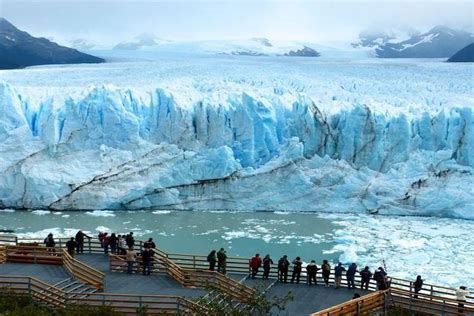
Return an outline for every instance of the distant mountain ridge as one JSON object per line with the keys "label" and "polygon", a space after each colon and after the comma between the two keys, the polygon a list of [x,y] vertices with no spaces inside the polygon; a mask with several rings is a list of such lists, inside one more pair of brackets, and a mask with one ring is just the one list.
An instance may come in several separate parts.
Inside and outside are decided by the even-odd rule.
{"label": "distant mountain ridge", "polygon": [[474,35],[466,31],[453,29],[443,26],[437,26],[424,33],[415,33],[409,34],[408,38],[401,39],[389,34],[385,32],[367,32],[361,33],[360,38],[358,43],[354,43],[353,46],[359,48],[363,47],[368,48],[373,48],[377,57],[384,58],[448,58],[467,45],[474,41]]}
{"label": "distant mountain ridge", "polygon": [[448,62],[474,62],[474,42],[459,51],[450,58],[449,57]]}
{"label": "distant mountain ridge", "polygon": [[23,68],[29,66],[51,64],[65,64],[88,63],[102,63],[106,61],[101,58],[79,52],[75,49],[61,46],[45,38],[36,38],[25,32],[18,29],[4,18],[0,18],[0,69],[10,69]]}

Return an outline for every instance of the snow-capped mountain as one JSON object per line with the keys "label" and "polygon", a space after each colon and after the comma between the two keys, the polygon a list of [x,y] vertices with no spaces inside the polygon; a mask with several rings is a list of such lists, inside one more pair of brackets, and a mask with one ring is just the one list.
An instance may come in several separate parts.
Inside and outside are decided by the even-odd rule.
{"label": "snow-capped mountain", "polygon": [[0,69],[8,69],[21,68],[34,65],[55,64],[90,63],[101,63],[106,61],[97,57],[82,53],[76,50],[67,47],[61,46],[45,38],[36,38],[18,29],[4,18],[0,18]]}
{"label": "snow-capped mountain", "polygon": [[448,61],[451,62],[474,62],[474,43],[472,43],[462,49],[452,56]]}
{"label": "snow-capped mountain", "polygon": [[169,43],[170,41],[162,39],[153,34],[149,33],[143,33],[128,41],[121,42],[115,45],[113,49],[118,50],[135,50],[151,48],[164,44]]}
{"label": "snow-capped mountain", "polygon": [[97,43],[93,41],[87,39],[81,38],[77,39],[75,39],[70,41],[70,46],[73,48],[80,50],[91,50],[97,47]]}

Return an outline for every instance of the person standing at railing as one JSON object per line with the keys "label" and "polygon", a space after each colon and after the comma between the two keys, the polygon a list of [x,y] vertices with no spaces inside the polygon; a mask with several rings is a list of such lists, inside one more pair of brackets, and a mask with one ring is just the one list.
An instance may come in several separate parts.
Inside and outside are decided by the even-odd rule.
{"label": "person standing at railing", "polygon": [[129,247],[134,248],[135,240],[133,236],[133,232],[130,232],[130,233],[126,235],[125,239],[127,247],[129,248],[131,248]]}
{"label": "person standing at railing", "polygon": [[84,243],[84,239],[85,237],[89,239],[90,241],[91,237],[82,232],[82,230],[79,230],[76,235],[75,238],[75,240],[77,244],[76,250],[77,254],[83,254]]}
{"label": "person standing at railing", "polygon": [[227,258],[226,251],[222,248],[217,252],[218,268],[218,272],[223,273],[221,274],[226,274],[226,264]]}
{"label": "person standing at railing", "polygon": [[367,266],[360,272],[359,273],[361,277],[361,289],[369,290],[368,289],[368,288],[370,281],[372,277],[372,272],[370,271],[368,266]]}
{"label": "person standing at railing", "polygon": [[349,289],[351,288],[355,288],[355,275],[358,271],[357,270],[357,265],[354,263],[352,263],[349,267],[346,273],[347,284]]}
{"label": "person standing at railing", "polygon": [[373,276],[373,277],[377,284],[377,289],[380,290],[384,290],[388,289],[387,273],[385,271],[382,267],[379,267],[378,270],[376,270]]}
{"label": "person standing at railing", "polygon": [[126,251],[127,270],[128,275],[129,274],[132,274],[134,265],[136,260],[136,252],[132,249],[134,248],[128,248]]}
{"label": "person standing at railing", "polygon": [[302,265],[303,263],[300,258],[301,257],[297,257],[292,261],[293,265],[293,269],[291,283],[295,283],[294,282],[296,278],[296,283],[299,284],[302,269]]}
{"label": "person standing at railing", "polygon": [[55,246],[55,241],[52,233],[49,233],[47,237],[44,239],[44,243],[48,249],[46,250],[52,252],[56,251],[55,250],[54,248]]}
{"label": "person standing at railing", "polygon": [[74,257],[75,249],[77,248],[77,244],[73,237],[71,237],[69,241],[66,242],[66,245],[67,251],[71,257]]}
{"label": "person standing at railing", "polygon": [[153,238],[149,238],[148,241],[144,242],[143,246],[146,248],[147,247],[153,249],[154,249],[156,248],[156,244],[154,243]]}
{"label": "person standing at railing", "polygon": [[313,280],[314,282],[314,284],[317,285],[317,277],[316,277],[318,269],[317,265],[315,264],[315,260],[312,260],[306,267],[308,283],[310,285],[312,285]]}
{"label": "person standing at railing", "polygon": [[112,254],[117,254],[117,251],[118,239],[115,233],[112,233],[108,240],[108,244],[110,248]]}
{"label": "person standing at railing", "polygon": [[262,279],[268,279],[271,267],[274,263],[269,254],[268,254],[264,257],[263,262],[263,275]]}
{"label": "person standing at railing", "polygon": [[109,237],[107,232],[105,232],[102,237],[102,243],[104,251],[104,254],[108,255],[109,245],[109,238],[111,237]]}
{"label": "person standing at railing", "polygon": [[419,274],[416,279],[416,280],[413,285],[414,285],[414,291],[415,293],[414,298],[418,298],[418,295],[417,295],[422,288],[423,284],[423,280]]}
{"label": "person standing at railing", "polygon": [[209,254],[208,253],[207,260],[209,264],[209,269],[210,271],[214,271],[215,270],[215,266],[217,261],[216,254],[216,250],[212,250]]}
{"label": "person standing at railing", "polygon": [[326,287],[329,287],[329,280],[331,272],[331,267],[327,260],[323,260],[323,263],[321,267],[322,269],[322,274],[324,282]]}
{"label": "person standing at railing", "polygon": [[149,275],[151,274],[151,270],[152,262],[154,254],[153,250],[150,248],[146,248],[142,251],[141,255],[142,255],[143,268],[143,272],[142,270],[143,275]]}
{"label": "person standing at railing", "polygon": [[252,257],[249,263],[251,270],[251,275],[252,279],[255,279],[256,274],[257,276],[258,271],[262,264],[262,260],[259,255],[258,253],[253,257]]}
{"label": "person standing at railing", "polygon": [[339,288],[341,283],[342,277],[342,273],[347,270],[342,265],[342,263],[338,263],[334,270],[335,270],[334,275],[335,273],[335,283],[334,287],[337,289]]}
{"label": "person standing at railing", "polygon": [[469,293],[469,292],[465,286],[460,286],[459,289],[456,290],[456,295],[458,303],[458,311],[460,314],[464,313],[464,304],[465,304],[467,299],[466,297]]}
{"label": "person standing at railing", "polygon": [[288,275],[288,271],[290,263],[289,262],[287,259],[287,255],[285,255],[279,259],[278,264],[279,279],[281,283],[287,283]]}

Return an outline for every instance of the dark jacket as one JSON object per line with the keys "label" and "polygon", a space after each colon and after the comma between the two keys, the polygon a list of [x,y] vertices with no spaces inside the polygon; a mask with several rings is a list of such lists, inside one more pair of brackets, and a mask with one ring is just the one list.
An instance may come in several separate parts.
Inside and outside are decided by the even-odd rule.
{"label": "dark jacket", "polygon": [[303,262],[300,260],[295,259],[292,263],[293,263],[294,267],[292,268],[296,271],[300,271],[302,270],[302,266]]}
{"label": "dark jacket", "polygon": [[316,275],[318,270],[319,270],[316,264],[312,263],[311,263],[306,266],[306,269],[309,276],[314,276]]}
{"label": "dark jacket", "polygon": [[335,275],[336,277],[340,277],[342,276],[342,272],[347,270],[342,266],[336,266],[334,270],[335,270]]}
{"label": "dark jacket", "polygon": [[423,280],[421,278],[417,279],[414,283],[414,288],[416,292],[420,291],[422,288],[423,284]]}
{"label": "dark jacket", "polygon": [[218,252],[217,253],[217,258],[219,263],[225,263],[227,258],[227,256],[225,252],[226,251],[220,251]]}
{"label": "dark jacket", "polygon": [[151,250],[144,250],[143,252],[142,250],[142,254],[141,252],[143,262],[151,262],[153,259],[154,252]]}
{"label": "dark jacket", "polygon": [[367,282],[369,282],[372,276],[372,275],[371,271],[367,269],[367,270],[365,269],[361,271],[360,274],[362,281]]}
{"label": "dark jacket", "polygon": [[66,242],[66,247],[70,253],[71,252],[75,250],[74,249],[77,247],[77,243],[73,240],[70,240]]}
{"label": "dark jacket", "polygon": [[321,266],[322,270],[322,274],[325,275],[330,275],[331,271],[331,267],[329,263],[325,263]]}
{"label": "dark jacket", "polygon": [[263,268],[266,270],[270,270],[272,264],[274,264],[271,258],[264,258],[263,261]]}
{"label": "dark jacket", "polygon": [[353,264],[351,264],[348,269],[346,273],[346,277],[350,279],[353,279],[357,271],[357,265]]}
{"label": "dark jacket", "polygon": [[289,264],[290,264],[288,260],[283,258],[280,258],[278,263],[278,267],[279,271],[288,271]]}

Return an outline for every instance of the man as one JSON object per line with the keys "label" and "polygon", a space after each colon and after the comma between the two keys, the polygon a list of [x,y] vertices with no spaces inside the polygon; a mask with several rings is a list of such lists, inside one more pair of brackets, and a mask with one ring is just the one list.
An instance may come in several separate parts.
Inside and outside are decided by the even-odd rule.
{"label": "man", "polygon": [[279,259],[278,263],[279,279],[281,283],[287,283],[288,274],[289,264],[290,264],[288,260],[287,259],[287,255],[285,255]]}
{"label": "man", "polygon": [[77,244],[72,236],[68,242],[66,242],[66,243],[67,252],[72,256],[70,257],[74,257],[75,249],[77,248]]}
{"label": "man", "polygon": [[303,262],[301,261],[300,257],[296,257],[295,260],[292,261],[293,265],[293,269],[291,283],[294,283],[296,277],[297,284],[299,284],[302,267]]}
{"label": "man", "polygon": [[217,261],[216,254],[216,250],[213,250],[208,254],[207,259],[208,263],[209,261],[209,269],[210,271],[214,271],[215,270],[215,266]]}
{"label": "man", "polygon": [[226,274],[226,263],[227,257],[226,252],[223,247],[217,253],[218,267],[217,271],[223,274]]}
{"label": "man", "polygon": [[372,274],[367,265],[360,273],[359,271],[359,273],[361,277],[361,289],[369,290],[368,289],[369,284],[370,282],[371,277],[372,279]]}
{"label": "man", "polygon": [[76,235],[75,238],[75,240],[77,244],[76,250],[77,254],[83,254],[84,243],[84,239],[85,237],[89,239],[90,241],[91,237],[82,232],[82,230],[79,230]]}
{"label": "man", "polygon": [[133,232],[130,232],[126,237],[126,244],[128,248],[134,248],[134,245],[135,241],[133,236]]}
{"label": "man", "polygon": [[352,263],[349,267],[346,273],[347,284],[349,289],[351,288],[355,288],[355,282],[354,282],[356,271],[357,273],[357,265],[354,263]]}
{"label": "man", "polygon": [[51,252],[55,252],[55,241],[52,233],[49,233],[47,237],[44,239],[44,243],[46,246],[47,247],[47,251]]}
{"label": "man", "polygon": [[414,291],[415,293],[414,298],[418,298],[418,295],[417,295],[422,288],[423,284],[423,280],[420,275],[418,275],[415,282],[414,283]]}
{"label": "man", "polygon": [[145,248],[142,252],[142,258],[143,268],[143,272],[142,270],[143,275],[150,275],[151,273],[151,269],[154,252],[150,249],[152,248]]}
{"label": "man", "polygon": [[342,277],[342,273],[347,270],[342,266],[342,263],[338,263],[338,264],[335,268],[335,283],[334,287],[337,289],[339,288],[341,283]]}
{"label": "man", "polygon": [[329,287],[329,279],[331,272],[331,267],[327,260],[323,260],[323,263],[321,267],[322,269],[322,274],[324,282],[326,287]]}
{"label": "man", "polygon": [[271,265],[274,264],[272,259],[271,259],[269,254],[267,254],[263,260],[263,268],[264,272],[263,273],[263,279],[267,279],[269,278],[270,268],[271,270]]}
{"label": "man", "polygon": [[377,284],[377,289],[380,290],[384,290],[388,288],[387,275],[383,268],[381,267],[379,267],[377,271],[376,270],[373,276],[373,277]]}
{"label": "man", "polygon": [[319,270],[316,264],[315,265],[315,260],[311,260],[311,261],[306,267],[308,282],[309,285],[312,285],[313,280],[314,282],[314,284],[317,285],[317,277],[316,279],[317,271]]}
{"label": "man", "polygon": [[147,248],[147,247],[153,249],[157,248],[156,247],[155,242],[154,244],[153,238],[149,238],[148,241],[147,240],[144,244],[144,247]]}
{"label": "man", "polygon": [[469,292],[465,286],[460,286],[458,290],[456,290],[456,294],[458,303],[458,312],[461,314],[463,314],[464,310],[464,305],[466,301],[466,297],[469,293]]}
{"label": "man", "polygon": [[262,264],[262,260],[259,255],[258,253],[253,257],[252,257],[249,264],[251,269],[251,276],[254,280],[257,274],[259,269]]}

